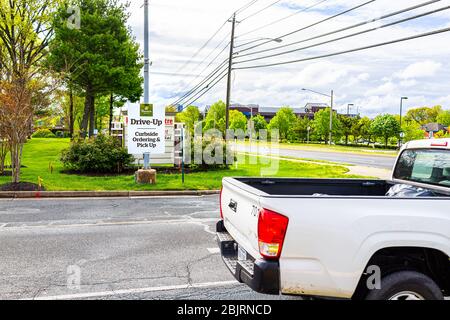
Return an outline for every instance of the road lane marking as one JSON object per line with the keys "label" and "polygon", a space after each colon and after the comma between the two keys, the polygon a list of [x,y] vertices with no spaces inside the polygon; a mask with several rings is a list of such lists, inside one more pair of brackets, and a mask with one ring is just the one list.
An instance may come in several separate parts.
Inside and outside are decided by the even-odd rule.
{"label": "road lane marking", "polygon": [[122,295],[132,294],[147,293],[163,291],[168,291],[188,289],[196,289],[216,287],[224,287],[239,284],[237,281],[223,281],[221,282],[208,282],[204,283],[190,284],[167,286],[154,287],[131,289],[116,290],[108,291],[85,293],[63,295],[51,296],[44,296],[32,298],[20,299],[23,300],[73,300],[91,298],[96,298],[109,296]]}
{"label": "road lane marking", "polygon": [[211,254],[218,254],[220,253],[220,249],[218,248],[207,248],[208,252]]}
{"label": "road lane marking", "polygon": [[70,224],[62,225],[54,224],[57,222],[53,222],[50,224],[29,226],[25,225],[19,226],[17,227],[13,226],[3,229],[8,230],[13,230],[36,229],[42,229],[49,228],[47,229],[66,228],[94,227],[110,226],[143,225],[171,224],[177,224],[181,223],[192,224],[205,227],[204,223],[209,222],[215,222],[218,220],[215,218],[206,218],[204,219],[177,219],[167,220],[145,221],[138,221],[108,222],[88,223]]}

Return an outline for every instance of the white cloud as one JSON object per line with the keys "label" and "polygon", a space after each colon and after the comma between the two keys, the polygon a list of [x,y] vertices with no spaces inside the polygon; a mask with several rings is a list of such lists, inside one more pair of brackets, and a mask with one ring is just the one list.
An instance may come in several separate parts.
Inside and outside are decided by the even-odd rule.
{"label": "white cloud", "polygon": [[[234,74],[232,97],[233,101],[244,103],[255,103],[265,106],[278,106],[283,105],[300,106],[311,101],[327,102],[327,98],[301,92],[302,87],[310,88],[324,93],[334,89],[336,94],[336,105],[356,104],[366,115],[376,115],[383,112],[398,112],[399,96],[406,96],[410,98],[405,108],[440,103],[449,108],[448,90],[450,74],[439,70],[448,70],[449,64],[450,46],[442,45],[450,42],[450,32],[434,36],[350,54],[271,68],[248,70],[236,70]],[[246,4],[249,0],[155,0],[151,3],[151,49],[152,71],[173,73],[179,70],[230,15],[236,9]],[[237,44],[261,37],[277,37],[320,20],[325,17],[361,3],[359,0],[329,0],[315,10],[301,13],[279,23],[239,38],[243,34],[267,23],[294,13],[299,5],[309,6],[317,0],[286,0],[281,2],[290,6],[274,6],[260,14],[241,23],[236,27]],[[286,55],[262,60],[257,63],[277,62],[310,57],[410,36],[450,25],[450,10],[415,21],[375,31],[364,35]],[[354,24],[421,3],[424,0],[379,0],[348,14],[284,38],[281,44],[272,43],[259,47],[264,49],[287,44]],[[170,104],[179,93],[190,89],[204,77],[199,77],[189,86],[194,77],[151,74],[151,101],[158,104]],[[189,66],[180,71],[184,74],[198,74],[207,64],[198,65],[203,60],[209,61],[219,52],[214,50],[223,38],[223,47],[229,40],[230,24],[226,24],[216,37]],[[130,22],[137,40],[143,42],[143,14],[142,1],[131,1],[131,15]],[[225,100],[225,80],[198,101],[198,105],[210,104],[219,99]],[[397,17],[391,17],[391,21],[442,7],[444,3],[436,3]],[[273,0],[260,0],[250,9],[238,15],[238,20],[273,2]],[[218,59],[203,75],[207,75],[229,54],[226,49]],[[375,24],[370,24],[342,33],[346,34],[371,28]],[[314,41],[314,43],[343,35],[337,34]],[[309,42],[289,48],[299,48]]]}
{"label": "white cloud", "polygon": [[431,77],[435,75],[441,68],[443,64],[428,60],[427,61],[417,62],[410,65],[398,74],[397,76],[402,79],[407,79],[422,78]]}

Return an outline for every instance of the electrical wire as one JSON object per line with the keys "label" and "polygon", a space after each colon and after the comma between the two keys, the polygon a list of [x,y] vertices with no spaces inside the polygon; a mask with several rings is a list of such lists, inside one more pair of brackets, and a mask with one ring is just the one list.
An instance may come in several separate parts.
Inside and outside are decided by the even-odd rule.
{"label": "electrical wire", "polygon": [[316,3],[312,5],[305,8],[299,10],[289,15],[269,23],[251,30],[240,35],[235,38],[239,38],[258,31],[288,19],[300,13],[305,12],[316,7],[325,2],[329,0],[321,0]]}
{"label": "electrical wire", "polygon": [[201,92],[209,87],[209,85],[223,75],[228,73],[228,69],[223,69],[217,76],[213,78],[212,79],[207,85],[200,89],[200,91],[195,92],[182,100],[177,104],[181,104],[181,105],[187,101],[188,101],[194,96],[198,95],[199,92]]}
{"label": "electrical wire", "polygon": [[193,88],[186,93],[170,105],[175,105],[179,104],[179,102],[184,100],[187,97],[191,95],[195,92],[209,80],[215,75],[220,72],[223,67],[227,66],[228,60],[229,59],[226,59],[216,68],[207,76],[199,83]]}
{"label": "electrical wire", "polygon": [[251,1],[239,9],[235,11],[235,13],[236,15],[246,10],[252,6],[257,2],[260,0],[253,0]]}
{"label": "electrical wire", "polygon": [[225,26],[228,22],[228,18],[213,35],[197,50],[193,56],[176,71],[176,73],[179,73],[191,63],[209,44],[219,33]]}
{"label": "electrical wire", "polygon": [[443,33],[450,32],[450,28],[443,28],[445,29],[440,29],[429,32],[416,35],[408,37],[380,43],[348,50],[341,51],[323,55],[301,59],[269,64],[262,65],[258,65],[234,68],[234,70],[252,69],[269,67],[297,63],[301,62],[314,60],[346,54],[365,50],[380,47],[397,43],[403,42],[435,35]]}
{"label": "electrical wire", "polygon": [[259,10],[240,20],[241,23],[257,15],[266,10],[282,1],[283,0],[278,0]]}
{"label": "electrical wire", "polygon": [[182,110],[186,109],[189,106],[196,102],[207,93],[211,90],[222,80],[227,76],[227,73],[224,74],[224,75],[213,84],[212,84],[208,87],[206,91],[199,96],[197,97],[193,100],[189,101],[186,105]]}
{"label": "electrical wire", "polygon": [[[219,53],[205,66],[200,73],[196,74],[198,75],[188,83],[182,91],[184,91],[191,87],[191,86],[199,77],[203,75],[206,70],[214,63],[215,63],[220,56],[229,46],[230,42],[225,46],[225,47],[221,49]],[[200,64],[198,65],[200,66],[206,59],[204,59],[204,61]],[[219,44],[221,44],[224,42],[222,41],[223,42]],[[218,48],[217,46],[216,49]]]}
{"label": "electrical wire", "polygon": [[[343,11],[331,16],[321,20],[314,23],[298,29],[285,34],[278,37],[275,38],[277,39],[281,39],[294,34],[300,32],[318,25],[336,18],[343,15],[361,8],[370,4],[376,1],[377,0],[372,0],[365,2],[356,6]],[[245,52],[249,50],[253,49],[272,42],[272,40],[269,40],[264,42],[239,51],[239,53]]]}
{"label": "electrical wire", "polygon": [[285,48],[291,46],[320,38],[338,33],[356,28],[365,25],[388,18],[410,11],[442,1],[440,0],[432,0],[404,9],[372,19],[362,22],[346,27],[329,32],[320,35],[297,41],[291,43],[253,52],[242,55],[239,55],[239,58],[252,55]]}
{"label": "electrical wire", "polygon": [[279,53],[264,56],[246,60],[235,62],[237,64],[245,63],[269,58],[288,54],[308,49],[339,41],[341,40],[350,38],[382,29],[396,25],[423,17],[440,12],[450,9],[450,5],[445,7],[439,8],[434,10],[423,13],[392,22],[381,26],[368,29],[355,33],[336,38],[322,42],[307,46]]}

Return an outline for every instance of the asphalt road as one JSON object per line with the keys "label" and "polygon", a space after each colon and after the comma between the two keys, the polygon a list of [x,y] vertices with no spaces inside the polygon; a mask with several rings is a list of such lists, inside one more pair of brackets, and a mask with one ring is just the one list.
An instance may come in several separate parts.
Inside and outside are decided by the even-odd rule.
{"label": "asphalt road", "polygon": [[222,262],[215,243],[214,226],[219,217],[217,196],[201,197],[156,198],[144,199],[87,199],[65,200],[0,200],[0,299],[201,299],[277,299],[281,297],[266,296],[254,293],[245,286],[237,283]]}
{"label": "asphalt road", "polygon": [[361,166],[371,167],[391,170],[393,168],[396,159],[394,157],[375,155],[356,154],[352,153],[334,152],[307,150],[295,150],[283,148],[275,148],[271,149],[264,147],[260,147],[258,151],[253,150],[248,146],[236,145],[237,151],[257,153],[265,155],[275,154],[281,156],[291,157],[305,159],[322,160]]}

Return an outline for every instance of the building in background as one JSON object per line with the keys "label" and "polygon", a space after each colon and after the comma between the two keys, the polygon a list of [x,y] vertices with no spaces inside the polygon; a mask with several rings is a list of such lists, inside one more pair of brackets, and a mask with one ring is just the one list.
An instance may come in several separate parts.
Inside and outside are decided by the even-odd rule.
{"label": "building in background", "polygon": [[428,123],[430,124],[423,125],[421,129],[425,131],[425,137],[430,139],[434,138],[435,134],[441,132],[445,134],[450,132],[450,129],[441,124],[437,123]]}
{"label": "building in background", "polygon": [[[243,113],[248,118],[252,117],[250,116],[260,115],[264,117],[267,122],[269,122],[273,119],[280,108],[278,107],[262,107],[257,104],[250,104],[246,105],[235,103],[230,106],[230,110],[237,110]],[[319,103],[309,103],[304,107],[292,107],[294,114],[299,117],[307,117],[313,119],[315,114],[321,110],[325,109],[329,107],[327,104]]]}

